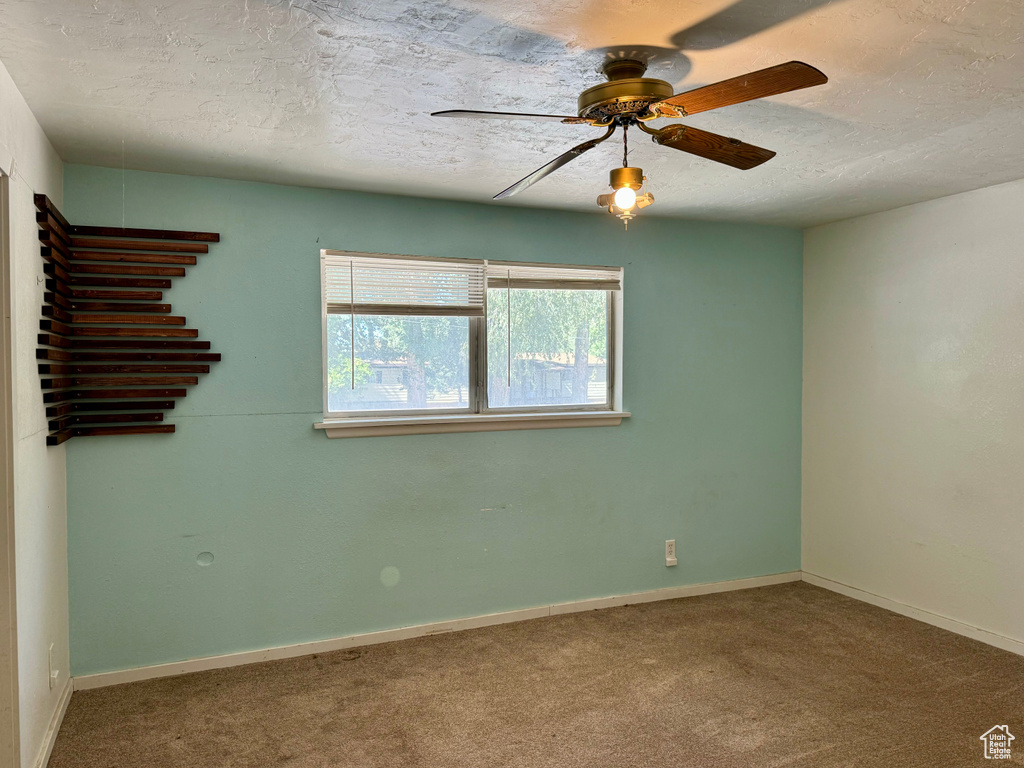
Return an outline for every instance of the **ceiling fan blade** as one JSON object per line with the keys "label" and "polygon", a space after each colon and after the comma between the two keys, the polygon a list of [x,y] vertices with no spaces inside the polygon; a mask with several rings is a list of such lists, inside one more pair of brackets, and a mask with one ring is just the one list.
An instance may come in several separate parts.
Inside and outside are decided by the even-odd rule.
{"label": "ceiling fan blade", "polygon": [[823,84],[829,79],[817,69],[801,62],[791,61],[682,93],[651,105],[651,110],[667,116],[683,117],[718,108]]}
{"label": "ceiling fan blade", "polygon": [[613,123],[604,135],[598,138],[590,140],[574,147],[496,195],[493,199],[503,199],[511,196],[527,188],[568,163],[583,153],[591,149],[607,139],[613,134],[617,126]]}
{"label": "ceiling fan blade", "polygon": [[777,153],[741,141],[691,127],[682,125],[671,125],[659,130],[647,128],[641,124],[641,129],[653,135],[654,141],[660,145],[680,150],[742,170],[747,170],[755,167],[774,157]]}
{"label": "ceiling fan blade", "polygon": [[591,120],[575,116],[566,116],[524,113],[497,112],[469,110],[447,110],[431,113],[432,117],[464,118],[479,119],[502,119],[559,122],[570,124],[591,124]]}

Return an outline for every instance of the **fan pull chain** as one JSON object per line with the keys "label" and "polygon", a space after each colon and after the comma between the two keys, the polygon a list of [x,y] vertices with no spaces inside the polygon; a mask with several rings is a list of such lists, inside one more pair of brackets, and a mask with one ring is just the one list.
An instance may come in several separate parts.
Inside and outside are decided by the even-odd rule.
{"label": "fan pull chain", "polygon": [[623,163],[623,167],[628,167],[628,128],[629,126],[628,123],[623,125],[623,140],[624,146]]}

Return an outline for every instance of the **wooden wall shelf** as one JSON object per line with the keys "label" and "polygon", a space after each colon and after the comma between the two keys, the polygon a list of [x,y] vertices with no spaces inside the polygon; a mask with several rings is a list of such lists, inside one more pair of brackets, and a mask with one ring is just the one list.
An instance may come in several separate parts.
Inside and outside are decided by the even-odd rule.
{"label": "wooden wall shelf", "polygon": [[222,355],[210,352],[210,342],[198,340],[198,330],[185,327],[186,317],[171,314],[171,304],[163,303],[163,292],[209,249],[209,244],[220,242],[219,233],[71,225],[44,195],[35,195],[40,245],[46,279],[37,355],[49,430],[47,445],[58,445],[73,437],[165,433],[175,432],[174,424],[163,424],[164,414],[187,393]]}

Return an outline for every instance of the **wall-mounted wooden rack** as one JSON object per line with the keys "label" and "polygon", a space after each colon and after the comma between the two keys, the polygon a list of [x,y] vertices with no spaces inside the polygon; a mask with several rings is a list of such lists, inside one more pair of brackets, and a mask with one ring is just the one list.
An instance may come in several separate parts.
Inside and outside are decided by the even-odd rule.
{"label": "wall-mounted wooden rack", "polygon": [[47,445],[58,445],[73,437],[175,432],[174,425],[161,423],[165,414],[210,367],[222,355],[210,352],[211,343],[198,340],[198,330],[186,328],[186,317],[171,315],[171,305],[163,302],[163,291],[171,287],[171,278],[185,276],[186,268],[196,264],[198,255],[208,253],[209,243],[220,242],[219,233],[70,225],[45,195],[34,195],[46,281],[37,355],[49,430]]}

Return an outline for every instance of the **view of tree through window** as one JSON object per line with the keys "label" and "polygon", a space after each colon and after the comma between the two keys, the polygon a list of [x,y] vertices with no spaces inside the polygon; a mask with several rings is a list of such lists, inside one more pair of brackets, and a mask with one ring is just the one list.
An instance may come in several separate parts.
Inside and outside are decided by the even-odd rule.
{"label": "view of tree through window", "polygon": [[[612,410],[611,367],[619,346],[609,320],[621,310],[622,272],[621,268],[329,251],[321,252],[326,415],[379,417],[389,414],[403,418],[431,412],[443,421],[460,422],[463,416],[509,411]],[[505,414],[500,420],[521,420],[529,417]]]}
{"label": "view of tree through window", "polygon": [[[469,404],[469,319],[464,317],[355,315],[355,356],[351,352],[352,320],[351,315],[327,315],[328,369],[328,405],[330,411],[366,411],[440,408],[467,408]],[[352,372],[353,356],[355,361],[354,388]]]}
{"label": "view of tree through window", "polygon": [[488,404],[492,407],[523,407],[534,406],[604,404],[607,400],[608,292],[594,290],[514,289],[492,289],[487,291],[487,336]]}

